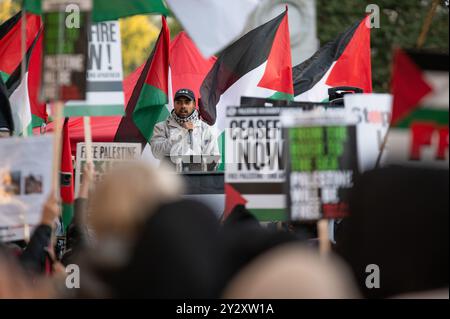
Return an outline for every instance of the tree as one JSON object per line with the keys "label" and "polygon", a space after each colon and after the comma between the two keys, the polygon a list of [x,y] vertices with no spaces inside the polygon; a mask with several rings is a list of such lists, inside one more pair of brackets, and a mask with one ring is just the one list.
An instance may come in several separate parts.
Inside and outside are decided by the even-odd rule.
{"label": "tree", "polygon": [[15,0],[0,0],[0,24],[7,20],[12,16],[17,13],[20,9],[19,1]]}
{"label": "tree", "polygon": [[151,22],[148,16],[142,15],[138,15],[123,19],[120,19],[120,23],[122,44],[122,56],[124,72],[127,75],[143,63],[148,57],[159,33],[159,29]]}
{"label": "tree", "polygon": [[[410,1],[386,0],[380,0],[376,2],[380,9],[380,29],[372,28],[372,63],[374,92],[388,92],[390,84],[392,55],[394,47],[415,48],[423,23],[431,5],[432,0]],[[317,15],[318,35],[322,45],[336,37],[340,31],[341,32],[358,20],[362,19],[365,15],[366,6],[374,2],[370,0],[366,1],[344,0],[337,1],[317,0]],[[438,8],[432,22],[430,30],[423,48],[436,51],[448,53],[449,43],[449,22],[448,7],[442,4]]]}

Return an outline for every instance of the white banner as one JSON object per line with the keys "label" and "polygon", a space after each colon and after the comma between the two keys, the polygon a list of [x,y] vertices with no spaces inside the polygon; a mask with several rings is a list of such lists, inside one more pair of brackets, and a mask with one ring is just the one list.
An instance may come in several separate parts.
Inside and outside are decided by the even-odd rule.
{"label": "white banner", "polygon": [[25,233],[29,226],[33,227],[39,223],[42,212],[42,208],[50,192],[51,186],[52,156],[52,136],[49,135],[24,138],[10,138],[0,139],[0,242],[20,240],[26,238]]}
{"label": "white banner", "polygon": [[[357,128],[358,140],[358,155],[360,172],[366,171],[374,168],[388,129],[390,121],[392,106],[392,96],[389,94],[349,94],[344,96],[345,108],[357,117],[358,121]],[[386,159],[386,153],[383,153],[381,164]]]}
{"label": "white banner", "polygon": [[123,74],[121,44],[120,26],[118,21],[109,21],[93,24],[91,26],[91,32],[88,36],[89,41],[88,46],[87,77],[87,86],[86,101],[70,101],[66,103],[65,112],[65,116],[79,116],[88,115],[92,116],[111,115],[119,115],[124,114]]}
{"label": "white banner", "polygon": [[[142,147],[140,143],[92,143],[92,157],[96,173],[96,182],[117,162],[132,160],[139,160],[141,157],[141,149]],[[77,143],[76,163],[75,186],[75,194],[77,194],[80,186],[81,176],[83,168],[86,162],[86,148],[85,143]]]}

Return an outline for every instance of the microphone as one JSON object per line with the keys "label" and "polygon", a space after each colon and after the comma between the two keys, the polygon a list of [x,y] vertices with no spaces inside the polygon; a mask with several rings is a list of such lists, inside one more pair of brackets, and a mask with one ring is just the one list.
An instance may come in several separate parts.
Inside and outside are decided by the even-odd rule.
{"label": "microphone", "polygon": [[193,141],[192,136],[193,131],[194,130],[190,129],[188,131],[189,136],[188,141],[189,146],[190,145],[192,145],[192,139]]}

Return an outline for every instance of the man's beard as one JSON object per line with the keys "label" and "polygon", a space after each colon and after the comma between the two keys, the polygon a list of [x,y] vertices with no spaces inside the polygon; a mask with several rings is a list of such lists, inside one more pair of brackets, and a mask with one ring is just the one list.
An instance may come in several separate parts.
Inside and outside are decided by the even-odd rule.
{"label": "man's beard", "polygon": [[187,122],[191,122],[195,123],[199,118],[198,113],[196,109],[195,109],[187,116],[180,116],[174,111],[176,110],[172,110],[172,115],[175,120],[180,124],[186,123]]}
{"label": "man's beard", "polygon": [[[175,112],[175,113],[179,118],[183,118],[183,119],[188,117],[192,115],[195,110],[195,109],[190,112],[189,112],[185,109],[181,109],[180,112]],[[180,113],[183,112],[186,111],[185,113]]]}

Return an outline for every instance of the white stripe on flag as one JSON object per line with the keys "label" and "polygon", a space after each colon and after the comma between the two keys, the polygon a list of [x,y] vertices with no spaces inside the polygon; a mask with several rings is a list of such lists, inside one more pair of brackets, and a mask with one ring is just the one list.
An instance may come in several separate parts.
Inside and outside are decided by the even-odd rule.
{"label": "white stripe on flag", "polygon": [[28,72],[27,72],[19,85],[10,97],[10,101],[11,107],[15,130],[15,135],[28,136],[31,125],[32,118],[31,114],[31,110],[28,92]]}
{"label": "white stripe on flag", "polygon": [[336,63],[337,62],[333,62],[331,66],[322,78],[309,90],[299,95],[294,97],[294,101],[305,102],[321,102],[328,98],[328,89],[332,87],[328,85],[327,86],[326,82],[330,74]]}
{"label": "white stripe on flag", "polygon": [[244,96],[268,98],[269,97],[276,93],[276,91],[259,87],[257,86],[264,74],[267,62],[266,62],[243,76],[222,94],[219,101],[216,106],[216,110],[217,114],[215,127],[216,126],[219,132],[221,132],[225,129],[226,121],[226,108],[229,106],[239,106],[241,97]]}
{"label": "white stripe on flag", "polygon": [[429,108],[447,110],[449,109],[449,72],[437,71],[424,71],[426,82],[433,88],[433,92],[432,92],[427,96],[424,99],[421,103],[425,108]]}
{"label": "white stripe on flag", "polygon": [[285,195],[281,194],[278,195],[264,194],[255,195],[241,194],[247,201],[246,207],[249,209],[259,209],[282,208],[286,208],[286,199]]}

